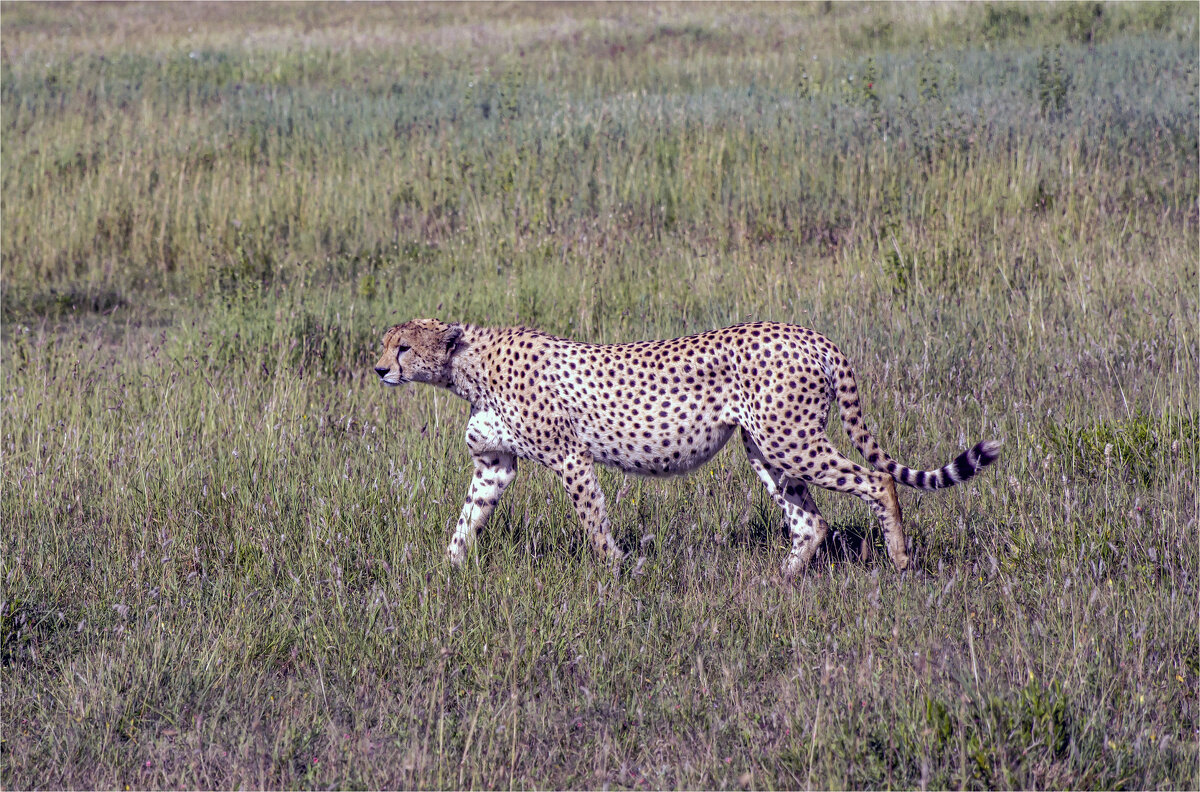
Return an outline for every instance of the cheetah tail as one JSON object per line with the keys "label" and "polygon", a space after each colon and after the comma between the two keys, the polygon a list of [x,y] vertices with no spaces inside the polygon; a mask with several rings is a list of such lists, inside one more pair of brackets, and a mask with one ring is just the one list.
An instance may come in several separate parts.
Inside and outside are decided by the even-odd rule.
{"label": "cheetah tail", "polygon": [[827,359],[825,371],[828,382],[836,398],[843,427],[858,450],[875,469],[889,474],[899,483],[925,491],[929,491],[952,486],[970,479],[998,459],[1001,442],[993,440],[979,442],[938,470],[916,470],[900,464],[885,453],[865,425],[858,397],[856,381],[848,362],[840,352],[835,350]]}

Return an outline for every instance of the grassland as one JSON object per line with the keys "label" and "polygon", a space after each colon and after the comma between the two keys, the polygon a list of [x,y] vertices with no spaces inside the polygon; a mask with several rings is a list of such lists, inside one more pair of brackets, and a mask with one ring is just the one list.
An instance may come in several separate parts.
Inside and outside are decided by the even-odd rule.
{"label": "grassland", "polygon": [[[1194,5],[330,6],[4,5],[0,29],[2,343],[0,517],[0,786],[19,787],[602,787],[619,788],[972,787],[1193,788],[1198,787],[1198,312],[1197,21]],[[972,483],[931,497],[902,493],[916,570],[895,574],[862,503],[817,493],[835,535],[803,578],[783,581],[781,521],[737,448],[694,477],[660,482],[602,475],[628,562],[616,572],[593,560],[556,481],[526,464],[465,571],[448,570],[441,556],[470,473],[461,435],[468,406],[427,388],[383,392],[369,366],[383,327],[420,314],[494,325],[523,323],[582,339],[611,342],[682,334],[754,317],[803,323],[832,336],[855,364],[870,425],[885,448],[905,463],[932,468],[978,438],[1003,439],[1002,462]]]}

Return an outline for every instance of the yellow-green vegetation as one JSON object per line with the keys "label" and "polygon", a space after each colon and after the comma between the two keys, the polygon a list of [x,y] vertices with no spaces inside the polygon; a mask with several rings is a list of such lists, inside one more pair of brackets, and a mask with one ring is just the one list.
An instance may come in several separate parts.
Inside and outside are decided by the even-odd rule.
{"label": "yellow-green vegetation", "polygon": [[[2,340],[0,522],[0,786],[21,787],[1016,787],[1197,788],[1198,776],[1197,273],[1197,18],[1194,4],[910,5],[34,5],[4,4],[0,34]],[[693,478],[651,482],[604,474],[615,531],[629,558],[616,572],[595,561],[554,478],[526,463],[464,571],[449,570],[442,554],[471,470],[461,438],[468,405],[432,389],[383,390],[370,368],[382,328],[428,315],[495,325],[522,323],[585,340],[612,342],[678,335],[754,318],[801,322],[831,336],[855,364],[870,425],[885,448],[905,463],[932,468],[980,437],[1004,440],[1001,462],[972,483],[931,497],[902,492],[916,570],[893,572],[863,504],[818,492],[834,535],[805,576],[783,581],[781,520],[736,447]]]}

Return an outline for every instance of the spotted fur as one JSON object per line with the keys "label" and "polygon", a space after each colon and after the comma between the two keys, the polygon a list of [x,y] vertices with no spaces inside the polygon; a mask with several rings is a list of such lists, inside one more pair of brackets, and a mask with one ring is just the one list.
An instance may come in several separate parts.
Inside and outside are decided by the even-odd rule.
{"label": "spotted fur", "polygon": [[[448,389],[472,404],[465,437],[476,469],[447,554],[452,562],[459,564],[517,472],[517,458],[538,461],[559,475],[597,554],[616,560],[622,555],[611,533],[594,466],[597,462],[639,475],[666,476],[687,473],[712,458],[738,429],[753,468],[784,513],[793,546],[783,569],[791,575],[808,565],[828,529],[807,488],[810,484],[855,495],[868,503],[881,524],[892,562],[902,571],[909,564],[895,482],[930,491],[965,481],[996,460],[1000,444],[988,441],[976,445],[939,470],[921,471],[902,466],[885,453],[864,425],[854,375],[845,357],[828,339],[810,329],[778,323],[743,324],[676,339],[611,345],[585,344],[525,328],[493,329],[424,319],[391,327],[383,337],[383,353],[375,369],[387,385],[419,381]],[[846,431],[873,471],[843,458],[829,441],[824,429],[834,400]]]}

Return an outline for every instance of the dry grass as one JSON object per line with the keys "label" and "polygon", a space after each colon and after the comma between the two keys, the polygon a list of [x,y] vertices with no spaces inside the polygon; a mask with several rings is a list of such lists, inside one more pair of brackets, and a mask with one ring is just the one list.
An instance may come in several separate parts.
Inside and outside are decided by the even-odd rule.
{"label": "dry grass", "polygon": [[[0,781],[5,787],[1197,787],[1197,749],[1197,289],[1195,19],[1190,6],[1051,5],[817,6],[19,6],[3,8],[3,283]],[[498,509],[470,568],[454,573],[440,559],[467,481],[463,402],[423,389],[382,392],[369,369],[382,327],[416,315],[538,327],[594,341],[664,337],[757,317],[806,323],[835,339],[857,367],[869,423],[888,452],[909,464],[933,467],[982,436],[1005,440],[1003,460],[972,484],[933,496],[902,495],[916,570],[895,575],[861,503],[818,494],[835,534],[807,576],[783,582],[780,519],[736,448],[694,477],[657,482],[602,475],[627,563],[616,574],[593,560],[556,481],[528,463]],[[865,533],[875,555],[852,553]]]}

